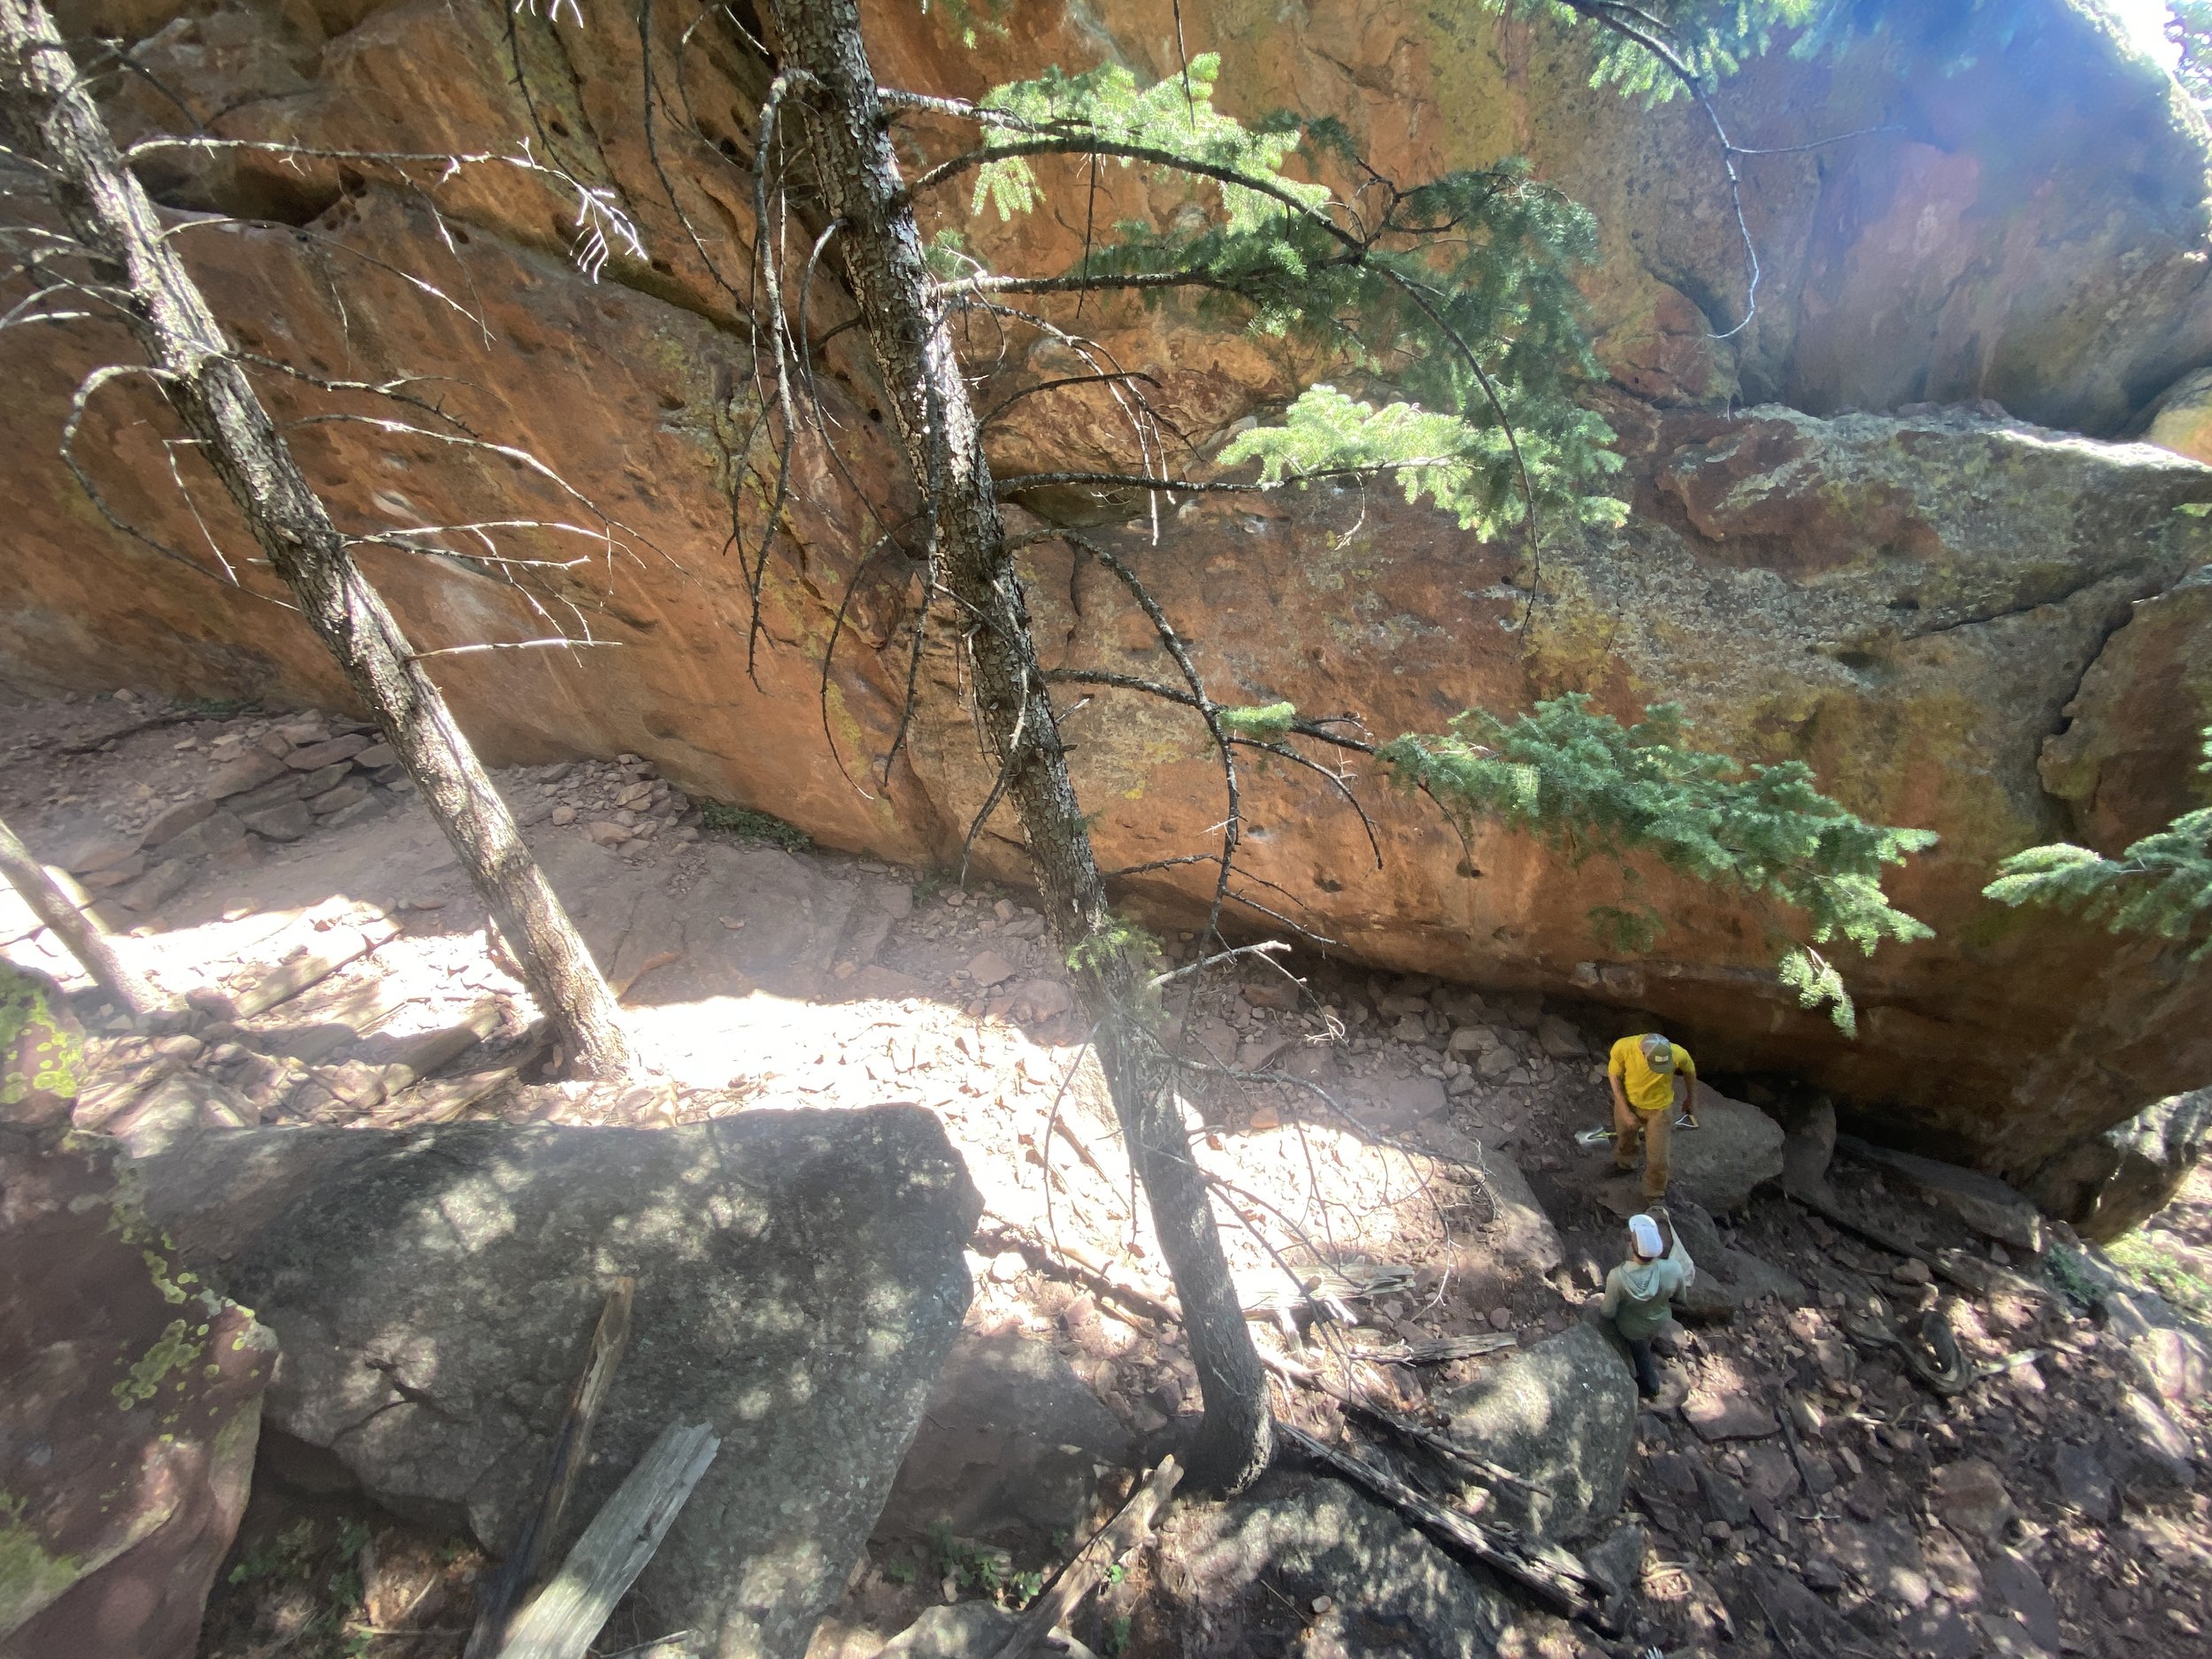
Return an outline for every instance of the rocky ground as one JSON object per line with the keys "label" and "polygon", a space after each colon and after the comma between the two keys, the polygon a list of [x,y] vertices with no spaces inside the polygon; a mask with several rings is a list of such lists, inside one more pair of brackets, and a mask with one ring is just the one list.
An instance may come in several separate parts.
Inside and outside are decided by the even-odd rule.
{"label": "rocky ground", "polygon": [[[1637,1193],[1572,1135],[1606,1118],[1597,1054],[1633,1015],[1303,962],[1215,975],[1164,1010],[1186,1056],[1185,1102],[1261,1342],[1293,1365],[1481,1448],[1548,1494],[1357,1441],[1431,1494],[1496,1524],[1564,1540],[1617,1586],[1612,1633],[1547,1616],[1463,1572],[1422,1537],[1335,1483],[1281,1472],[1240,1505],[1186,1505],[1075,1624],[1099,1653],[1746,1653],[2200,1655],[2212,1618],[2205,1349],[2189,1326],[2212,1279],[2212,1187],[2206,1175],[2111,1259],[2062,1239],[2040,1255],[1895,1171],[1829,1153],[1833,1117],[1782,1078],[1718,1079],[1772,1114],[1724,1102],[1678,1139],[1677,1223],[1705,1271],[1656,1403],[1640,1412],[1587,1314]],[[195,1010],[188,1030],[146,1039],[107,1021],[79,1122],[153,1148],[210,1127],[269,1123],[411,1125],[471,1118],[664,1124],[759,1105],[923,1104],[944,1124],[984,1201],[968,1322],[875,1539],[813,1651],[856,1658],[943,1603],[1018,1602],[1118,1498],[1198,1402],[1156,1255],[1064,979],[1024,897],[810,849],[773,820],[688,800],[634,757],[562,763],[497,780],[669,1080],[622,1095],[533,1087],[550,1056],[538,1021],[444,845],[371,734],[340,718],[101,699],[13,705],[0,756],[0,814],[98,904],[134,961]],[[475,1548],[402,1525],[265,1447],[262,1479],[207,1628],[208,1659],[349,1654],[412,1659],[457,1653]],[[1868,1244],[1779,1194],[1784,1161],[1837,1210],[1911,1246],[1913,1257]],[[0,950],[67,979],[70,966],[22,911],[0,907]],[[1336,1402],[1286,1380],[1278,1412],[1328,1440],[1352,1433]],[[1957,1392],[1930,1387],[1895,1341],[1929,1315]],[[599,1652],[654,1638],[618,1614]]]}

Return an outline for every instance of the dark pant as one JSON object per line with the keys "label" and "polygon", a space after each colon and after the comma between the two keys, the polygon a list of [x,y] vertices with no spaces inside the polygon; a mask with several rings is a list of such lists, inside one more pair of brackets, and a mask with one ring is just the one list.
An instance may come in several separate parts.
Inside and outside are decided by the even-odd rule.
{"label": "dark pant", "polygon": [[1654,1397],[1661,1391],[1661,1382],[1653,1356],[1652,1340],[1647,1338],[1624,1338],[1631,1356],[1640,1395],[1647,1399]]}

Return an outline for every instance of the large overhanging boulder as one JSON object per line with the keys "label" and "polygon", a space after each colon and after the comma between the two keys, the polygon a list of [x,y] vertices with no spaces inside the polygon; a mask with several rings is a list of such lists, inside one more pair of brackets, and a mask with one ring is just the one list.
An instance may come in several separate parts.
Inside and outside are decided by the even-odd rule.
{"label": "large overhanging boulder", "polygon": [[[1303,921],[1368,962],[1595,996],[1680,1025],[1711,1065],[1798,1071],[1832,1089],[1871,1127],[2014,1176],[2212,1071],[2205,990],[2172,952],[1981,902],[1994,862],[2021,846],[2071,835],[2109,851],[2162,822],[2193,762],[2188,702],[2208,626],[2185,579],[2212,557],[2201,519],[2212,474],[2153,448],[2101,444],[2004,419],[2004,412],[2112,435],[2137,428],[2164,389],[2208,357],[2206,129],[2168,79],[2068,0],[1898,15],[1839,58],[1762,60],[1722,91],[1739,138],[1771,148],[1860,133],[1815,152],[1743,160],[1765,275],[1756,319],[1740,333],[1742,266],[1710,136],[1686,104],[1653,110],[1585,85],[1586,49],[1540,24],[1323,1],[1287,19],[1187,5],[1189,49],[1224,50],[1225,104],[1338,114],[1402,180],[1520,150],[1599,215],[1604,256],[1587,287],[1638,511],[1622,535],[1548,541],[1534,589],[1517,545],[1487,546],[1385,490],[1164,503],[1029,499],[1041,511],[1134,520],[1117,539],[1194,640],[1217,693],[1363,714],[1377,735],[1438,728],[1456,709],[1586,688],[1615,713],[1680,698],[1707,747],[1809,761],[1854,810],[1943,833],[1900,891],[1942,937],[1851,972],[1864,1015],[1855,1044],[1798,1010],[1773,980],[1767,917],[1662,879],[1643,890],[1675,923],[1648,957],[1609,961],[1583,925],[1613,879],[1503,835],[1483,837],[1468,868],[1442,826],[1363,780],[1386,860],[1321,790],[1277,774],[1256,790],[1255,870],[1297,895]],[[769,807],[829,843],[915,862],[950,852],[986,793],[949,648],[933,652],[912,752],[879,788],[852,784],[899,727],[911,571],[876,559],[847,615],[824,707],[815,678],[843,586],[877,534],[860,498],[897,500],[899,470],[848,329],[817,360],[845,473],[803,449],[753,665],[726,490],[752,357],[705,256],[741,274],[751,187],[724,150],[661,126],[648,153],[638,28],[618,7],[514,19],[534,105],[513,87],[505,5],[423,1],[344,11],[328,27],[249,0],[184,19],[94,0],[71,23],[142,41],[137,59],[233,134],[343,148],[503,152],[540,129],[581,146],[638,215],[653,264],[618,258],[595,284],[565,261],[573,203],[511,167],[471,167],[437,192],[443,219],[378,173],[296,157],[168,157],[158,180],[171,206],[288,222],[196,224],[179,242],[247,349],[345,379],[438,374],[442,405],[477,432],[538,453],[620,526],[607,557],[558,581],[611,649],[448,657],[437,672],[489,760],[641,752],[694,795]],[[30,685],[147,684],[201,694],[342,703],[330,662],[283,611],[195,575],[104,523],[50,453],[78,379],[117,350],[96,333],[12,334],[1,355],[26,390],[0,411],[19,469],[0,587],[0,672]],[[440,440],[342,421],[296,428],[294,442],[345,526],[375,534],[472,519],[576,519],[577,503],[536,475]],[[1214,774],[1181,713],[1106,699],[1071,726],[1106,862],[1196,852],[1220,813]],[[1179,308],[1104,303],[1084,320],[1201,446],[1291,390],[1279,357]],[[954,92],[1110,54],[1169,73],[1173,47],[1148,25],[1047,7],[968,52],[917,8],[873,8],[868,27],[884,79]],[[449,556],[366,548],[364,561],[424,648],[539,636],[543,621],[458,542]],[[78,436],[114,512],[177,548],[202,545],[173,489],[151,393],[128,381],[103,389]],[[1142,620],[1045,545],[1031,596],[1054,661],[1159,672]],[[656,68],[741,157],[765,81],[717,28],[655,12]],[[1127,431],[1109,396],[1027,397],[991,429],[1004,469],[1126,461]],[[965,227],[1007,262],[1050,268],[1074,257],[1077,234],[1049,214]],[[111,95],[126,136],[181,123],[174,104],[134,79]],[[1008,391],[1065,369],[1043,345],[1008,357]],[[985,867],[1019,876],[1003,815],[977,847]],[[1188,905],[1203,877],[1138,894],[1156,918]],[[1107,168],[1099,220],[1141,204]],[[197,503],[220,545],[243,540],[206,490]],[[316,400],[277,377],[269,393],[291,415]]]}
{"label": "large overhanging boulder", "polygon": [[975,1193],[933,1117],[912,1106],[846,1112],[759,1110],[666,1131],[467,1124],[409,1133],[280,1129],[204,1134],[141,1164],[149,1209],[278,1335],[285,1356],[268,1400],[271,1427],[335,1454],[372,1497],[404,1515],[468,1529],[495,1552],[514,1545],[609,1286],[618,1275],[636,1279],[629,1338],[556,1551],[574,1536],[664,1427],[709,1424],[721,1448],[648,1568],[638,1591],[667,1628],[699,1632],[709,1655],[795,1658],[866,1542],[965,1310],[970,1287],[962,1251],[979,1210]]}

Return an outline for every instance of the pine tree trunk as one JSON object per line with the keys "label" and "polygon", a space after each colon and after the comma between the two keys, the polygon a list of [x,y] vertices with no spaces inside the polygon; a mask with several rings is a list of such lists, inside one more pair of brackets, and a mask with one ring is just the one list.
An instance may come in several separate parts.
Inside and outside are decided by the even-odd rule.
{"label": "pine tree trunk", "polygon": [[4,820],[0,820],[0,877],[21,897],[43,925],[55,933],[102,991],[135,1020],[142,1020],[159,1006],[160,997],[150,983],[121,962],[96,919],[84,911],[58,887]]}
{"label": "pine tree trunk", "polygon": [[156,373],[170,404],[236,504],[255,538],[403,763],[514,952],[532,995],[554,1025],[572,1067],[588,1076],[634,1076],[639,1065],[612,995],[445,703],[391,614],[361,572],[249,380],[200,291],[165,239],[149,196],[123,164],[97,108],[41,0],[0,0],[0,127],[19,155],[42,169],[55,209],[122,302],[119,312]]}
{"label": "pine tree trunk", "polygon": [[1209,1193],[1148,1035],[1137,1024],[1141,969],[1113,937],[1113,918],[1068,771],[979,438],[974,410],[924,261],[923,242],[904,193],[883,106],[867,59],[856,0],[769,0],[784,67],[812,78],[792,95],[812,115],[813,157],[832,213],[846,227],[834,242],[880,369],[917,487],[933,491],[944,581],[971,618],[975,703],[995,757],[1010,766],[1007,792],[1018,813],[1054,938],[1075,965],[1078,994],[1093,1021],[1117,1115],[1178,1293],[1206,1410],[1189,1464],[1194,1483],[1233,1491],[1266,1467],[1272,1439],[1266,1386],[1212,1217]]}

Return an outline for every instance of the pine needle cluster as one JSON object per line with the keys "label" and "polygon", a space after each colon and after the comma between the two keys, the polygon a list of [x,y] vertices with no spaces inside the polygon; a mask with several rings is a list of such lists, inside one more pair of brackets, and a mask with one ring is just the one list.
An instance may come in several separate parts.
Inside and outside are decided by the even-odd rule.
{"label": "pine needle cluster", "polygon": [[[2212,913],[2212,806],[2182,815],[2161,830],[2131,844],[2116,858],[2105,858],[2089,849],[2064,842],[2030,848],[2003,861],[1998,878],[1984,889],[1985,897],[2008,906],[2040,905],[2103,922],[2108,932],[2141,933],[2173,941],[2187,941],[2201,918]],[[2191,962],[2212,957],[2212,933],[2190,951]],[[2203,732],[2206,758],[2202,770],[2212,773],[2212,726]]]}
{"label": "pine needle cluster", "polygon": [[[1310,390],[1268,435],[1247,434],[1232,449],[1234,460],[1262,459],[1268,482],[1411,467],[1422,474],[1414,489],[1489,535],[1518,518],[1523,475],[1546,512],[1584,522],[1617,522],[1624,509],[1602,487],[1619,465],[1608,426],[1574,396],[1596,374],[1574,274],[1596,257],[1594,226],[1586,211],[1514,159],[1401,188],[1365,170],[1340,123],[1277,114],[1248,126],[1213,107],[1219,61],[1210,53],[1148,88],[1117,65],[1072,76],[1058,73],[996,88],[982,104],[1005,119],[987,132],[972,212],[1029,213],[1045,198],[1033,157],[1096,157],[1179,185],[1194,213],[1182,211],[1101,227],[1065,285],[1138,290],[1152,303],[1173,290],[1195,295],[1202,316],[1316,346],[1390,396],[1380,409],[1326,388]],[[1317,180],[1332,171],[1358,185],[1344,195]]]}
{"label": "pine needle cluster", "polygon": [[[1936,843],[1932,831],[1870,825],[1818,791],[1811,770],[1797,761],[1746,767],[1731,757],[1693,749],[1678,706],[1656,704],[1632,727],[1594,711],[1582,694],[1567,694],[1509,722],[1477,709],[1455,717],[1448,735],[1402,735],[1379,751],[1400,787],[1428,793],[1466,838],[1485,819],[1537,835],[1578,863],[1599,855],[1622,863],[1639,852],[1654,855],[1667,867],[1723,888],[1778,901],[1802,914],[1802,937],[1783,939],[1777,973],[1806,1008],[1826,1006],[1839,1028],[1855,1033],[1855,1011],[1837,969],[1815,948],[1839,936],[1870,956],[1883,941],[1909,941],[1932,935],[1926,925],[1892,906],[1881,886],[1884,871]],[[1659,918],[1647,908],[1641,918],[1613,909],[1592,913],[1594,922],[1646,948],[1659,931]]]}

